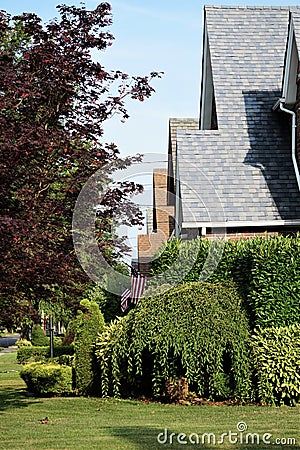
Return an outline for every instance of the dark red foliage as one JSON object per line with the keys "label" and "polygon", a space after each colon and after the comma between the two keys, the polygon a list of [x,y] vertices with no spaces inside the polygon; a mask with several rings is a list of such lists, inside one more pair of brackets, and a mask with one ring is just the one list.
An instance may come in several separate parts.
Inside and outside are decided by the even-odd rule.
{"label": "dark red foliage", "polygon": [[[79,265],[74,252],[71,233],[72,214],[77,197],[87,179],[96,171],[109,163],[111,172],[131,164],[136,158],[121,159],[115,145],[103,144],[103,122],[116,113],[120,115],[121,121],[129,117],[124,104],[126,97],[143,100],[151,95],[154,90],[148,82],[161,74],[153,72],[149,77],[130,77],[120,71],[107,72],[100,62],[93,61],[90,50],[106,50],[112,43],[113,37],[106,29],[111,23],[111,6],[107,3],[101,3],[92,12],[83,7],[59,6],[60,17],[44,25],[35,14],[25,14],[12,18],[4,10],[0,14],[0,322],[7,323],[22,310],[21,317],[35,317],[38,300],[47,298],[54,302],[53,285],[63,291],[66,304],[70,307],[87,279]],[[122,243],[108,237],[107,229],[113,226],[113,211],[117,208],[124,213],[118,219],[130,225],[141,223],[142,215],[130,202],[131,195],[141,191],[141,187],[127,181],[108,191],[103,198],[104,211],[98,217],[97,229],[99,245],[104,253],[112,258],[126,250]]]}

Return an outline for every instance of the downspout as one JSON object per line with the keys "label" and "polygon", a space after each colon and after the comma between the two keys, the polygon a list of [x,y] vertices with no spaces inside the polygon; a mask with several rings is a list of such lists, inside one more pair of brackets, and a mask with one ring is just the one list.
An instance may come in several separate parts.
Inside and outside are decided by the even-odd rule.
{"label": "downspout", "polygon": [[279,104],[280,110],[291,115],[292,117],[292,159],[298,187],[300,191],[300,175],[296,157],[296,127],[297,129],[296,122],[296,113],[293,111],[286,108],[284,108],[283,103],[284,103],[283,99],[280,99],[280,103]]}
{"label": "downspout", "polygon": [[179,168],[178,157],[177,148],[176,150],[176,159],[175,178],[176,176],[175,183],[175,238],[179,238],[180,233],[181,229],[179,222],[180,218],[180,191],[179,172]]}

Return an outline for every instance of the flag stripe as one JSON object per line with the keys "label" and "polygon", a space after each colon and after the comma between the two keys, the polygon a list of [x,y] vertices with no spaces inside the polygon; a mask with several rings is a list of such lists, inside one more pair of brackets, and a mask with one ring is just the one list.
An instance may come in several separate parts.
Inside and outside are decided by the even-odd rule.
{"label": "flag stripe", "polygon": [[145,276],[139,273],[138,272],[137,276],[133,274],[131,276],[131,299],[132,303],[136,304],[138,300],[142,295],[144,291],[146,283],[146,279],[147,280]]}
{"label": "flag stripe", "polygon": [[129,289],[125,289],[122,294],[121,297],[121,311],[124,312],[128,307],[128,299],[130,298],[131,294],[131,290]]}

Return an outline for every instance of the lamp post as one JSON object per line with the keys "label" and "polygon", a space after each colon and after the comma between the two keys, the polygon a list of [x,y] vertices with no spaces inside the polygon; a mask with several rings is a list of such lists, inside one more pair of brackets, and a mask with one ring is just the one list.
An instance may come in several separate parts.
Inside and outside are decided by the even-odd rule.
{"label": "lamp post", "polygon": [[53,320],[53,316],[54,315],[50,314],[49,326],[50,330],[50,358],[53,358],[54,356],[54,341],[53,337],[54,335]]}

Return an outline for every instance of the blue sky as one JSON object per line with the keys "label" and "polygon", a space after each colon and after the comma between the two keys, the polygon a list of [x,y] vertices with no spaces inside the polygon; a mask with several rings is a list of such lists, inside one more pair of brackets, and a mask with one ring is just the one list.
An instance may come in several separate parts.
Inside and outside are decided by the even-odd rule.
{"label": "blue sky", "polygon": [[[202,11],[202,3],[198,0],[189,1],[167,0],[140,1],[136,0],[112,0],[113,24],[111,30],[115,38],[114,45],[105,52],[100,54],[101,61],[108,68],[121,70],[131,75],[145,75],[152,71],[162,71],[166,73],[163,78],[154,82],[156,92],[152,98],[142,103],[135,101],[128,101],[128,106],[130,118],[124,125],[116,118],[106,124],[106,140],[117,144],[122,154],[128,154],[152,152],[163,154],[167,152],[168,132],[168,118],[176,116],[195,117],[198,113],[200,74]],[[79,4],[77,0],[62,1],[56,0],[0,0],[0,8],[13,13],[33,11],[46,20],[56,16],[58,12],[55,8],[58,3]],[[85,1],[87,8],[94,8],[98,2],[94,0]]]}
{"label": "blue sky", "polygon": [[[168,147],[168,118],[173,117],[198,117],[201,73],[203,2],[198,0],[112,0],[113,24],[110,30],[115,37],[114,45],[98,56],[106,68],[121,70],[131,75],[145,75],[152,71],[165,71],[163,78],[154,82],[156,93],[149,99],[142,103],[129,100],[127,106],[131,118],[124,124],[116,117],[105,124],[105,142],[115,142],[123,155],[140,153],[149,155],[148,160],[154,162],[146,165],[136,179],[144,184],[147,192],[139,201],[142,205],[151,202],[151,178],[152,168],[164,166],[163,162],[158,164],[154,161],[165,161]],[[0,0],[0,8],[12,13],[34,12],[46,21],[58,15],[55,6],[60,3],[79,5],[80,0]],[[298,1],[293,0],[283,1],[252,1],[242,2],[222,0],[220,4],[227,5],[241,5],[278,6],[297,5]],[[90,9],[94,8],[99,2],[95,0],[86,0],[85,5]],[[215,1],[209,1],[205,4],[219,4]],[[132,245],[136,245],[133,238]]]}
{"label": "blue sky", "polygon": [[[107,68],[118,69],[133,75],[144,75],[153,70],[166,72],[164,77],[154,83],[156,91],[152,98],[143,103],[130,101],[128,103],[130,118],[124,125],[116,118],[106,124],[106,140],[115,142],[119,147],[122,154],[147,153],[155,153],[166,155],[168,140],[168,117],[197,117],[199,113],[199,93],[201,74],[202,20],[204,3],[199,0],[111,0],[114,23],[111,30],[115,38],[113,46],[106,52],[100,55],[102,61]],[[13,13],[28,11],[36,12],[40,17],[47,20],[57,15],[56,5],[60,3],[79,4],[78,0],[61,1],[57,0],[0,0],[0,8]],[[297,1],[248,1],[246,5],[296,5]],[[99,2],[95,0],[86,0],[86,7],[93,8]],[[246,3],[222,0],[221,4],[242,5]],[[218,4],[218,2],[211,1],[206,3]]]}

